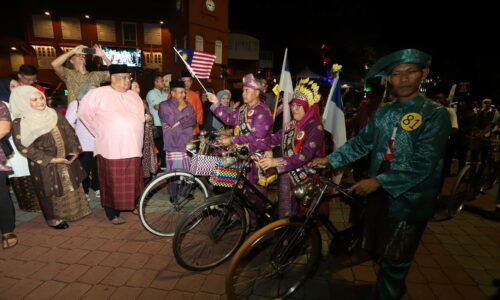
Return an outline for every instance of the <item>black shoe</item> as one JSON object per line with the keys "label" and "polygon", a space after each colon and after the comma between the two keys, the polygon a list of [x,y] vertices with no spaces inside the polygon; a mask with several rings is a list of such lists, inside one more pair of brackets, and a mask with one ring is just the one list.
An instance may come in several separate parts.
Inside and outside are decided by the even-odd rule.
{"label": "black shoe", "polygon": [[69,224],[64,221],[60,222],[59,224],[55,225],[51,225],[52,228],[60,230],[69,228]]}

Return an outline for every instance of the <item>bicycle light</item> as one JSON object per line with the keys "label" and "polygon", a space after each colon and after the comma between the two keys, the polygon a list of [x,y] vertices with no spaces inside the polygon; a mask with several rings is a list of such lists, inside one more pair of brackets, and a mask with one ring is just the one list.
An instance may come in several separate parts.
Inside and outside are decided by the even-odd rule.
{"label": "bicycle light", "polygon": [[232,166],[237,162],[237,158],[236,157],[228,156],[223,156],[221,159],[221,160],[223,167],[228,168]]}
{"label": "bicycle light", "polygon": [[309,206],[314,195],[314,185],[313,181],[309,178],[307,178],[307,179],[297,184],[294,189],[294,194],[296,198],[302,202],[303,206],[307,207]]}

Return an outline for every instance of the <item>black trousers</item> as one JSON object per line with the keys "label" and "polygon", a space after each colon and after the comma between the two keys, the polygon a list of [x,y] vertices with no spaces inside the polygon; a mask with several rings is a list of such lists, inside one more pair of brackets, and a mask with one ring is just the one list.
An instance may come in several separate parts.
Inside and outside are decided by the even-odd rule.
{"label": "black trousers", "polygon": [[157,158],[158,164],[159,162],[160,167],[165,167],[166,165],[166,160],[164,148],[163,134],[162,127],[160,126],[154,126],[156,127],[155,131],[161,133],[158,137],[154,138],[154,143],[158,151]]}
{"label": "black trousers", "polygon": [[104,207],[104,208],[106,215],[109,220],[113,220],[115,218],[120,216],[120,211],[112,208],[106,207]]}
{"label": "black trousers", "polygon": [[0,172],[0,230],[2,234],[13,232],[15,227],[15,210],[6,184],[8,174],[6,172]]}
{"label": "black trousers", "polygon": [[80,154],[79,159],[82,166],[87,174],[87,178],[83,180],[82,184],[84,191],[86,194],[89,192],[89,188],[91,188],[95,191],[99,191],[99,180],[98,175],[97,162],[94,156],[94,152],[85,151]]}

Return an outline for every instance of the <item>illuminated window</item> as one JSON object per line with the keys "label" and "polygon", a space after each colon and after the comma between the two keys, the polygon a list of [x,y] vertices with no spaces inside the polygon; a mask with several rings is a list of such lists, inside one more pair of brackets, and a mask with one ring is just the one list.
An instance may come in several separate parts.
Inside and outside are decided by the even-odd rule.
{"label": "illuminated window", "polygon": [[37,58],[38,66],[39,69],[52,69],[51,65],[52,59],[53,61],[56,57],[56,52],[54,47],[50,46],[42,46],[32,45],[35,50]]}
{"label": "illuminated window", "polygon": [[203,51],[204,47],[204,40],[202,36],[198,35],[196,35],[195,38],[195,50],[198,51]]}
{"label": "illuminated window", "polygon": [[61,47],[62,51],[65,53],[69,52],[75,48],[73,47]]}
{"label": "illuminated window", "polygon": [[223,46],[222,41],[218,40],[216,40],[215,43],[215,54],[216,56],[215,63],[222,64],[222,58]]}
{"label": "illuminated window", "polygon": [[159,69],[161,72],[162,68],[162,53],[160,52],[144,52],[146,64],[146,68],[151,69]]}

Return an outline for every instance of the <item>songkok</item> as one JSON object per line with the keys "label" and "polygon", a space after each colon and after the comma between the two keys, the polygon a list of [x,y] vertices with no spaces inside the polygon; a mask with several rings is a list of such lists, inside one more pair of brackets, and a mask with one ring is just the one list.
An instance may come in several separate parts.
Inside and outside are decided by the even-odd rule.
{"label": "songkok", "polygon": [[126,64],[111,64],[109,67],[109,71],[110,75],[116,74],[119,73],[128,73],[128,69]]}
{"label": "songkok", "polygon": [[242,82],[243,80],[243,86],[249,88],[263,92],[264,92],[262,85],[260,81],[255,79],[255,77],[251,73],[244,76]]}
{"label": "songkok", "polygon": [[416,64],[423,68],[429,67],[432,59],[431,56],[426,53],[416,49],[406,49],[397,51],[381,58],[370,68],[365,78],[365,80],[376,77],[383,77],[389,75],[395,67],[401,64]]}
{"label": "songkok", "polygon": [[172,81],[171,81],[169,85],[171,91],[172,90],[175,88],[185,88],[185,83],[182,81],[178,80],[174,80]]}
{"label": "songkok", "polygon": [[192,76],[190,72],[188,71],[190,70],[184,69],[185,70],[181,71],[181,78],[188,77],[188,78],[192,78]]}

